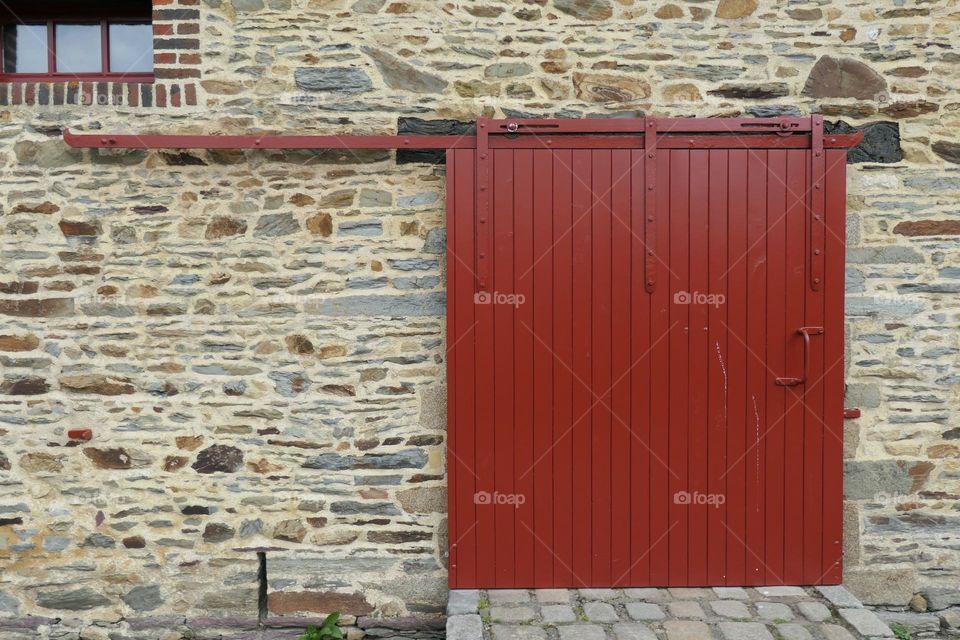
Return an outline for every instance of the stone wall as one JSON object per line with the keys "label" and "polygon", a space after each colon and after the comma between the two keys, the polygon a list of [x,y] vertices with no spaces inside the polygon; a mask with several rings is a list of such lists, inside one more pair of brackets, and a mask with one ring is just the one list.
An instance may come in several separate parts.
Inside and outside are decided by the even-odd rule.
{"label": "stone wall", "polygon": [[[955,607],[960,576],[960,446],[957,442],[960,265],[958,41],[960,6],[954,1],[820,3],[816,2],[581,0],[455,2],[366,0],[179,0],[200,13],[197,104],[16,104],[0,91],[0,153],[3,248],[0,423],[0,628],[27,636],[86,625],[88,637],[158,637],[184,628],[249,630],[260,623],[339,609],[353,616],[425,617],[442,612],[445,599],[443,172],[432,164],[395,164],[392,152],[133,152],[69,150],[59,138],[62,128],[123,132],[204,133],[394,133],[400,117],[472,119],[479,115],[576,117],[637,114],[715,116],[821,113],[854,126],[870,125],[869,144],[851,154],[849,186],[848,405],[861,406],[864,417],[847,423],[847,569],[851,586],[870,602],[903,605],[920,590],[928,607]],[[92,441],[70,441],[73,429],[92,429]]]}

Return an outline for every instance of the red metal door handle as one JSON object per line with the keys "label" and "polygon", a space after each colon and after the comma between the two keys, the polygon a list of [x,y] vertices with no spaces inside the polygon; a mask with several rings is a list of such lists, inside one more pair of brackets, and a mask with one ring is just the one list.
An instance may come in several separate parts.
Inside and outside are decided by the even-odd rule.
{"label": "red metal door handle", "polygon": [[775,384],[781,386],[798,386],[807,382],[809,371],[809,361],[810,339],[810,335],[822,335],[824,331],[823,327],[800,327],[797,332],[803,337],[804,343],[804,356],[803,373],[801,378],[787,377],[775,378]]}

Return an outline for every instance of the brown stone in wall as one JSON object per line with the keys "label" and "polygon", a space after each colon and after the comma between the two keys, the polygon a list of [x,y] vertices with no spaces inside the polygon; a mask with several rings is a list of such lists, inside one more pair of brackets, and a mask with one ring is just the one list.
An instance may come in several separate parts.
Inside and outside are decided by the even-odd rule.
{"label": "brown stone in wall", "polygon": [[332,216],[328,213],[320,213],[306,219],[306,228],[313,234],[328,237],[333,233]]}
{"label": "brown stone in wall", "polygon": [[73,315],[74,311],[74,301],[69,298],[52,298],[50,299],[42,299],[0,300],[0,315],[5,315],[23,317],[61,317]]}
{"label": "brown stone in wall", "polygon": [[131,536],[123,539],[122,543],[125,548],[129,548],[134,549],[144,548],[146,545],[145,539],[141,536]]}
{"label": "brown stone in wall", "polygon": [[344,593],[329,591],[318,592],[303,591],[299,592],[273,592],[268,595],[268,607],[271,612],[277,614],[289,614],[301,612],[320,613],[326,614],[336,611],[354,616],[372,613],[373,608],[364,596],[359,593]]}
{"label": "brown stone in wall", "polygon": [[94,237],[100,235],[100,227],[98,223],[94,223],[83,221],[60,220],[59,227],[64,236],[69,237]]}
{"label": "brown stone in wall", "polygon": [[180,456],[168,456],[164,459],[163,470],[169,472],[176,471],[184,467],[189,461],[188,457]]}
{"label": "brown stone in wall", "polygon": [[651,95],[650,85],[645,81],[629,76],[576,72],[573,76],[573,84],[578,97],[595,102],[629,102],[647,98]]}
{"label": "brown stone in wall", "polygon": [[209,240],[245,234],[248,225],[244,221],[224,216],[218,216],[212,220],[205,230],[205,238]]}
{"label": "brown stone in wall", "polygon": [[930,146],[936,155],[949,162],[956,164],[960,164],[960,144],[946,141],[937,141]]}
{"label": "brown stone in wall", "polygon": [[825,55],[820,58],[811,70],[802,92],[806,96],[817,98],[837,97],[842,98],[852,98],[864,100],[878,100],[887,94],[887,85],[886,80],[866,64],[850,58],[838,58]]}
{"label": "brown stone in wall", "polygon": [[13,282],[0,282],[0,293],[4,294],[25,295],[36,293],[39,287],[39,283],[35,281],[15,281]]}
{"label": "brown stone in wall", "polygon": [[232,473],[238,471],[243,465],[243,453],[235,447],[224,445],[213,445],[200,451],[192,468],[199,473],[206,473],[223,472]]}
{"label": "brown stone in wall", "polygon": [[133,458],[124,448],[98,448],[88,447],[83,449],[84,455],[92,461],[95,466],[101,469],[114,470],[121,470],[133,468]]}
{"label": "brown stone in wall", "polygon": [[83,374],[79,375],[60,376],[59,381],[61,388],[74,393],[86,393],[111,396],[135,393],[135,387],[131,384],[129,379],[117,376],[111,376],[96,374]]}
{"label": "brown stone in wall", "polygon": [[757,9],[758,5],[757,0],[721,0],[716,11],[716,17],[724,19],[737,19],[749,16]]}
{"label": "brown stone in wall", "polygon": [[554,6],[562,12],[583,20],[605,20],[611,17],[613,13],[612,4],[607,0],[554,0]]}
{"label": "brown stone in wall", "polygon": [[35,376],[9,376],[4,378],[0,385],[0,394],[9,395],[40,395],[48,392],[50,388],[49,383],[43,378]]}
{"label": "brown stone in wall", "polygon": [[935,112],[939,110],[939,105],[923,100],[917,100],[906,102],[897,102],[886,106],[880,109],[880,112],[891,117],[899,119],[914,118],[926,114]]}
{"label": "brown stone in wall", "polygon": [[924,220],[920,221],[906,221],[900,222],[893,228],[893,233],[906,236],[926,236],[949,235],[960,235],[960,220]]}
{"label": "brown stone in wall", "polygon": [[306,355],[313,354],[315,350],[314,346],[306,336],[300,335],[293,335],[285,337],[285,342],[290,353],[300,355]]}
{"label": "brown stone in wall", "polygon": [[0,335],[0,351],[15,352],[29,351],[36,349],[39,345],[39,339],[34,334],[27,334],[25,335]]}
{"label": "brown stone in wall", "polygon": [[48,201],[36,205],[18,204],[12,209],[11,213],[15,214],[22,213],[37,213],[45,215],[50,215],[59,211],[60,207]]}

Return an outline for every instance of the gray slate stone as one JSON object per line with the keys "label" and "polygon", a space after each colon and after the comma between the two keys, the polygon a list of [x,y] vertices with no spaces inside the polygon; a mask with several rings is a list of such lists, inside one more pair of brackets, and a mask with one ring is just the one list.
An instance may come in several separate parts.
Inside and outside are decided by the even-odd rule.
{"label": "gray slate stone", "polygon": [[667,640],[712,640],[713,636],[707,624],[699,621],[685,620],[671,620],[663,623],[663,627],[667,635]]}
{"label": "gray slate stone", "polygon": [[437,227],[429,230],[427,233],[424,245],[422,249],[424,253],[437,254],[443,254],[446,249],[446,228]]}
{"label": "gray slate stone", "polygon": [[446,636],[448,640],[482,640],[483,636],[483,627],[480,615],[474,614],[472,615],[459,615],[448,617],[446,625]]}
{"label": "gray slate stone", "polygon": [[99,607],[110,605],[111,601],[103,595],[88,587],[83,587],[75,589],[39,592],[35,601],[39,607],[47,609],[76,611],[87,610]]}
{"label": "gray slate stone", "polygon": [[276,214],[267,214],[260,217],[254,230],[255,237],[279,237],[298,232],[300,228],[299,224],[292,213],[278,213]]}
{"label": "gray slate stone", "polygon": [[900,300],[892,300],[886,297],[862,296],[847,296],[845,300],[846,304],[846,316],[855,316],[882,317],[887,320],[900,320],[910,318],[923,310],[926,306],[924,301],[904,297]]}
{"label": "gray slate stone", "polygon": [[15,598],[4,592],[0,592],[0,612],[16,614],[19,608],[19,601]]}
{"label": "gray slate stone", "polygon": [[651,588],[627,588],[622,590],[625,598],[633,600],[641,600],[647,602],[666,602],[670,600],[669,594],[665,589]]}
{"label": "gray slate stone", "polygon": [[627,603],[625,606],[628,615],[635,620],[661,620],[665,618],[663,610],[657,604],[637,602],[639,603]]}
{"label": "gray slate stone", "polygon": [[856,247],[847,249],[847,261],[855,264],[920,264],[924,262],[923,256],[911,246],[887,245],[875,247]]}
{"label": "gray slate stone", "polygon": [[350,93],[356,93],[368,91],[372,88],[372,83],[368,75],[361,69],[349,67],[330,67],[326,68],[299,68],[295,70],[294,75],[295,82],[299,88],[308,91],[332,91]]}
{"label": "gray slate stone", "polygon": [[616,640],[657,640],[656,636],[652,630],[644,625],[639,623],[621,623],[614,625],[613,630]]}
{"label": "gray slate stone", "polygon": [[799,602],[797,607],[802,615],[809,620],[815,622],[823,622],[833,617],[828,607],[819,602]]}
{"label": "gray slate stone", "polygon": [[933,613],[921,613],[878,610],[875,612],[881,620],[888,625],[897,624],[901,625],[913,634],[928,633],[935,633],[940,631],[940,619],[938,615]]}
{"label": "gray slate stone", "polygon": [[442,93],[449,83],[439,76],[423,71],[380,50],[372,47],[362,47],[362,51],[373,60],[388,87],[398,90],[419,93]]}
{"label": "gray slate stone", "polygon": [[606,635],[602,627],[595,625],[578,624],[565,626],[558,628],[560,640],[606,640]]}
{"label": "gray slate stone", "polygon": [[746,605],[742,602],[735,600],[725,600],[721,601],[714,601],[709,604],[716,614],[727,618],[740,619],[746,619],[750,617],[750,613]]}
{"label": "gray slate stone", "polygon": [[453,616],[471,614],[477,613],[479,601],[479,590],[467,590],[457,589],[450,591],[447,608],[447,616]]}
{"label": "gray slate stone", "polygon": [[148,585],[134,587],[125,595],[122,598],[125,603],[136,611],[141,612],[151,611],[161,606],[164,602],[159,585]]}
{"label": "gray slate stone", "polygon": [[713,590],[718,597],[724,600],[748,600],[751,598],[745,589],[738,587],[714,587]]}
{"label": "gray slate stone", "polygon": [[397,317],[428,316],[439,317],[446,314],[445,292],[430,292],[432,293],[392,295],[369,295],[343,296],[305,305],[305,311],[310,314],[322,316],[341,317],[361,316],[368,317]]}
{"label": "gray slate stone", "polygon": [[810,633],[803,625],[795,623],[787,623],[776,626],[777,631],[783,640],[812,640],[812,637]]}
{"label": "gray slate stone", "polygon": [[792,620],[794,616],[789,606],[782,603],[760,602],[756,604],[757,611],[761,618],[771,621],[780,620]]}
{"label": "gray slate stone", "polygon": [[571,606],[567,604],[552,604],[541,606],[541,615],[543,622],[548,624],[569,623],[577,621],[577,617]]}
{"label": "gray slate stone", "polygon": [[934,611],[950,608],[950,607],[960,605],[960,588],[930,587],[923,590],[922,593],[928,604],[928,609]]}
{"label": "gray slate stone", "polygon": [[492,640],[546,640],[547,637],[545,631],[541,628],[531,626],[511,625],[495,625],[491,626]]}
{"label": "gray slate stone", "polygon": [[537,589],[534,593],[538,602],[542,603],[566,603],[570,601],[570,591],[566,589]]}
{"label": "gray slate stone", "polygon": [[763,624],[754,622],[722,622],[718,625],[725,640],[773,640],[773,636],[770,632]]}
{"label": "gray slate stone", "polygon": [[536,615],[532,608],[524,606],[512,606],[496,605],[490,607],[490,616],[492,620],[496,622],[521,623],[532,621]]}
{"label": "gray slate stone", "polygon": [[605,602],[598,602],[588,602],[583,605],[583,611],[588,620],[592,622],[605,623],[603,624],[617,622],[619,619],[612,605]]}
{"label": "gray slate stone", "polygon": [[857,608],[862,607],[862,603],[848,590],[844,587],[840,585],[832,585],[828,586],[820,586],[816,589],[836,607]]}
{"label": "gray slate stone", "polygon": [[794,586],[768,586],[764,587],[757,587],[757,591],[762,595],[766,597],[778,598],[779,597],[802,597],[807,595],[806,591],[803,588]]}
{"label": "gray slate stone", "polygon": [[866,636],[875,637],[893,637],[894,633],[874,612],[863,608],[857,609],[850,609],[842,608],[837,612],[860,633]]}
{"label": "gray slate stone", "polygon": [[[855,461],[851,460],[844,463],[844,492],[847,500],[871,500],[878,494],[897,495],[904,495],[909,493],[914,482],[908,471],[908,466],[899,464],[896,460],[881,460]],[[844,606],[837,602],[838,606]]]}
{"label": "gray slate stone", "polygon": [[880,568],[872,569],[852,570],[844,572],[844,578],[845,586],[865,604],[872,605],[889,605],[906,606],[916,591],[916,573],[912,567],[887,569]]}
{"label": "gray slate stone", "polygon": [[823,624],[819,629],[825,640],[855,640],[848,630],[841,626],[833,624]]}
{"label": "gray slate stone", "polygon": [[361,469],[384,469],[421,468],[427,463],[427,455],[422,449],[408,449],[396,453],[384,454],[370,454],[362,456],[344,456],[334,453],[327,453],[312,457],[302,465],[304,468],[315,469],[342,470]]}

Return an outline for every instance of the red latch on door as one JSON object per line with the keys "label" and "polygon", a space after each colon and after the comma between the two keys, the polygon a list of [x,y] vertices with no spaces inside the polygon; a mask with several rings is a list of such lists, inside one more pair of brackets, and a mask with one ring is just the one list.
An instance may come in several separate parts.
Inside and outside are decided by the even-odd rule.
{"label": "red latch on door", "polygon": [[803,337],[804,343],[804,354],[803,373],[801,378],[786,377],[776,378],[775,383],[780,386],[795,386],[805,384],[808,378],[809,370],[809,365],[810,335],[822,335],[824,331],[823,327],[800,327],[797,332]]}

